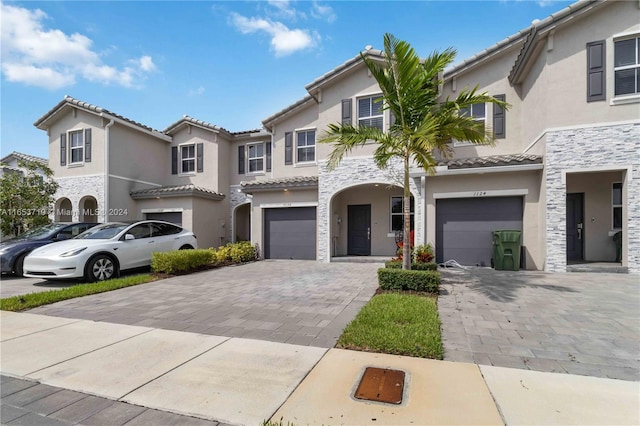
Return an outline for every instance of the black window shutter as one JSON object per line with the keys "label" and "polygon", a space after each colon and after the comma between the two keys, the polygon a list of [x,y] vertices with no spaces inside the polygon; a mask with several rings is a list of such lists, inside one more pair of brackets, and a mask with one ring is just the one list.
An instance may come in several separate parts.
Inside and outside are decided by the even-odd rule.
{"label": "black window shutter", "polygon": [[196,145],[197,155],[197,172],[199,173],[203,172],[203,143],[199,143]]}
{"label": "black window shutter", "polygon": [[67,152],[66,145],[66,135],[67,134],[64,133],[60,134],[60,165],[65,167],[66,163]]}
{"label": "black window shutter", "polygon": [[286,132],[285,135],[285,165],[292,165],[293,163],[293,133],[291,132]]}
{"label": "black window shutter", "polygon": [[244,174],[245,172],[245,147],[246,146],[242,145],[238,147],[238,173],[240,174]]}
{"label": "black window shutter", "polygon": [[266,171],[269,172],[272,170],[272,143],[267,141],[266,146]]}
{"label": "black window shutter", "polygon": [[91,162],[91,157],[92,137],[92,131],[89,127],[88,129],[85,129],[85,162]]}
{"label": "black window shutter", "polygon": [[[494,104],[493,107],[493,126],[494,138],[501,139],[506,137],[506,123],[505,119],[506,117],[505,110],[502,106]],[[501,101],[506,101],[506,96],[503,94],[499,95],[495,95],[494,98]]]}
{"label": "black window shutter", "polygon": [[352,124],[352,100],[350,99],[343,99],[342,102],[342,123],[345,124]]}
{"label": "black window shutter", "polygon": [[606,96],[605,53],[605,40],[587,43],[587,102],[600,101],[605,100]]}
{"label": "black window shutter", "polygon": [[172,175],[174,175],[178,174],[178,147],[172,147],[171,158],[171,171]]}

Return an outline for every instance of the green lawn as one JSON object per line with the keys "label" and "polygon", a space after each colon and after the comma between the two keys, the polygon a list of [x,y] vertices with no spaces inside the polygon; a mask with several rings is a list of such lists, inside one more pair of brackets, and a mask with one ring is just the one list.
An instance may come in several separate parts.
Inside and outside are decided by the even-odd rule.
{"label": "green lawn", "polygon": [[336,347],[348,349],[438,359],[442,359],[443,353],[436,296],[426,296],[415,294],[389,293],[375,295],[371,300],[345,329]]}
{"label": "green lawn", "polygon": [[62,289],[16,296],[0,299],[0,310],[11,311],[20,311],[73,298],[110,291],[122,288],[141,284],[153,281],[157,279],[154,275],[148,274],[140,274],[95,283],[81,284]]}

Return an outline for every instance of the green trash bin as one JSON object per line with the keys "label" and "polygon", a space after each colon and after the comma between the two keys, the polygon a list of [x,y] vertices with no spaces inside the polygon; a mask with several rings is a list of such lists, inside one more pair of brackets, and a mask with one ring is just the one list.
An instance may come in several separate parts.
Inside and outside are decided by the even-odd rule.
{"label": "green trash bin", "polygon": [[493,257],[494,269],[499,270],[505,270],[518,271],[520,263],[521,241],[521,231],[517,230],[499,230],[493,232]]}

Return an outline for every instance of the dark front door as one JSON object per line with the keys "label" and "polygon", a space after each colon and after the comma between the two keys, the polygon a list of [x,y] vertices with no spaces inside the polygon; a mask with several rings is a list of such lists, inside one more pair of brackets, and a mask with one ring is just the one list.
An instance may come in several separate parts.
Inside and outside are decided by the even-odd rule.
{"label": "dark front door", "polygon": [[371,205],[348,205],[348,255],[360,255],[367,256],[371,254]]}
{"label": "dark front door", "polygon": [[566,219],[566,239],[567,261],[579,261],[584,260],[584,193],[569,193],[567,196]]}

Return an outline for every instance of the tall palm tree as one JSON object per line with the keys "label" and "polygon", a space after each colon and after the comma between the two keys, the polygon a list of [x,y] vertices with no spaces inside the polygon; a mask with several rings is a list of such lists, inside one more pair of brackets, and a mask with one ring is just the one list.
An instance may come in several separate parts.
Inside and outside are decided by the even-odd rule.
{"label": "tall palm tree", "polygon": [[319,142],[335,144],[326,164],[329,170],[335,169],[347,153],[371,140],[378,144],[373,160],[380,169],[386,169],[392,159],[400,159],[404,165],[403,196],[403,269],[410,269],[411,262],[410,247],[410,205],[409,168],[412,162],[432,175],[437,163],[435,157],[436,151],[445,158],[450,158],[453,154],[451,143],[454,138],[475,144],[492,145],[494,140],[491,130],[485,127],[484,123],[474,121],[470,114],[464,114],[473,104],[492,103],[507,108],[508,104],[483,93],[477,93],[477,88],[462,90],[455,99],[438,100],[443,70],[454,61],[456,50],[450,47],[442,52],[435,51],[422,61],[408,42],[399,40],[387,32],[384,36],[384,50],[381,61],[361,53],[362,59],[376,80],[382,92],[383,109],[388,109],[395,119],[387,131],[363,125],[355,126],[349,123],[330,124]]}

